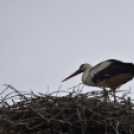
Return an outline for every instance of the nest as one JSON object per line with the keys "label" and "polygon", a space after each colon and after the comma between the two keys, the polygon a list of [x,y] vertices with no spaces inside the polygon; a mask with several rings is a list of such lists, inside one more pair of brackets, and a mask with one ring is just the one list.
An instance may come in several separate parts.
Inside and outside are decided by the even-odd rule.
{"label": "nest", "polygon": [[[134,124],[134,112],[133,108],[134,106],[130,98],[126,100],[126,94],[122,97],[118,97],[118,102],[112,102],[110,99],[105,101],[103,92],[90,92],[82,94],[80,91],[73,90],[72,92],[68,92],[65,96],[60,97],[57,95],[63,91],[58,90],[57,92],[43,94],[41,93],[36,94],[31,91],[30,93],[21,92],[9,85],[6,85],[6,89],[1,93],[1,95],[8,89],[13,90],[8,94],[4,96],[6,97],[1,98],[0,107],[0,134],[59,134],[116,134],[133,134]],[[19,97],[19,101],[15,101],[15,97]],[[13,100],[11,105],[11,101],[7,100]]]}

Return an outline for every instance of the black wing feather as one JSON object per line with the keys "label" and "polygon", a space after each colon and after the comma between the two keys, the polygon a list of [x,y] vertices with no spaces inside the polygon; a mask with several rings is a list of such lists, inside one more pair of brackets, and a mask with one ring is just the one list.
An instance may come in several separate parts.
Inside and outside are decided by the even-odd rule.
{"label": "black wing feather", "polygon": [[104,69],[100,71],[96,74],[94,76],[92,79],[93,82],[96,83],[100,81],[104,80],[110,77],[117,76],[115,75],[123,74],[127,73],[134,74],[134,64],[130,63],[124,63],[120,61],[116,60],[112,60],[114,59],[110,60],[106,60],[112,62],[111,64]]}

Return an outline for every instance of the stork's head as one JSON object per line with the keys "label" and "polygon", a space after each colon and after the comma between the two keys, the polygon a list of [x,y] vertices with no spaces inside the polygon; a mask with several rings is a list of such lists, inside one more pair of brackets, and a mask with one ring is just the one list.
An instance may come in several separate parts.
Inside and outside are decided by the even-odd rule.
{"label": "stork's head", "polygon": [[63,82],[71,78],[72,77],[73,77],[83,72],[88,69],[89,70],[92,68],[90,64],[82,64],[77,71],[72,74],[68,77],[66,78],[61,82]]}

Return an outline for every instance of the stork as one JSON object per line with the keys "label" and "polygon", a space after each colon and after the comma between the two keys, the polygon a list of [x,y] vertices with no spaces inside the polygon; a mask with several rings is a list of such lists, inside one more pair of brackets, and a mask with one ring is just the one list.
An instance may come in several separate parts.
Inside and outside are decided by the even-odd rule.
{"label": "stork", "polygon": [[133,79],[134,75],[134,64],[132,63],[127,63],[117,60],[113,59],[109,59],[109,60],[104,61],[94,66],[90,66],[92,65],[85,63],[87,64],[82,64],[79,69],[68,77],[63,80],[62,82],[63,82],[83,72],[82,79],[83,84],[90,86],[93,86],[103,88],[105,90],[106,88],[110,88],[113,92],[114,97],[114,101],[116,101],[115,94],[115,90],[121,86],[123,84],[124,84]]}

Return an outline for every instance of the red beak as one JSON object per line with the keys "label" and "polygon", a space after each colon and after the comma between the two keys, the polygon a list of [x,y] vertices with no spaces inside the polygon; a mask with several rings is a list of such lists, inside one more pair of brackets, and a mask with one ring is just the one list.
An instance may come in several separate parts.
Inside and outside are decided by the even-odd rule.
{"label": "red beak", "polygon": [[82,71],[81,70],[77,70],[77,71],[70,75],[70,76],[66,78],[61,82],[63,82],[71,78],[72,77],[73,77],[81,73]]}

